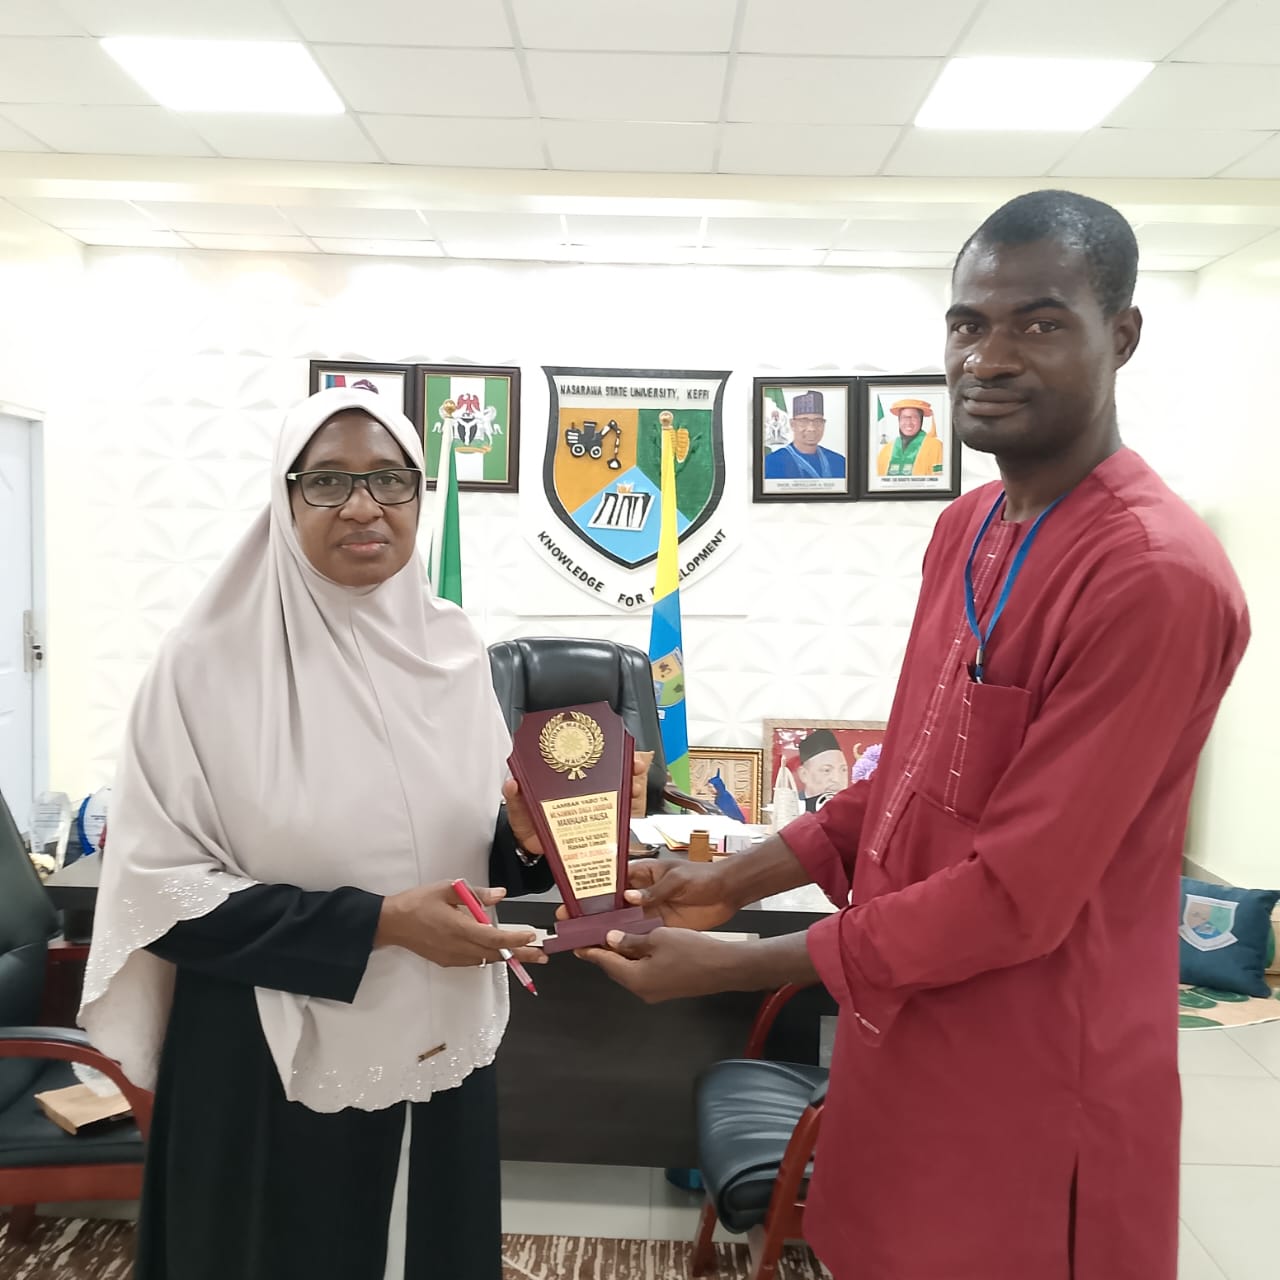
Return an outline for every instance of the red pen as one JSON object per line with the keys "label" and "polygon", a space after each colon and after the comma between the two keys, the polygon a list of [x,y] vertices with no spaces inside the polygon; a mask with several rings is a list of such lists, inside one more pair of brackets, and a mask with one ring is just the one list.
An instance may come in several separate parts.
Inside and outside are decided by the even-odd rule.
{"label": "red pen", "polygon": [[[458,879],[452,882],[452,887],[477,922],[487,925],[493,924],[478,899],[464,880]],[[537,995],[537,991],[527,971],[508,949],[499,947],[499,953],[523,986],[532,994]]]}

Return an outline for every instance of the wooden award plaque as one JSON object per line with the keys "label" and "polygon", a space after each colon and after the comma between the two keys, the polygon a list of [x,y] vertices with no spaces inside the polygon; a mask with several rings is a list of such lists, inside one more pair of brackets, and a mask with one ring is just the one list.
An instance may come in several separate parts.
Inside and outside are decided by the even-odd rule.
{"label": "wooden award plaque", "polygon": [[635,934],[648,933],[661,924],[660,918],[646,917],[642,908],[625,905],[630,827],[634,740],[609,704],[601,702],[527,714],[515,732],[509,766],[519,786],[570,918],[558,923],[556,934],[547,938],[542,947],[548,953],[602,945],[612,930]]}

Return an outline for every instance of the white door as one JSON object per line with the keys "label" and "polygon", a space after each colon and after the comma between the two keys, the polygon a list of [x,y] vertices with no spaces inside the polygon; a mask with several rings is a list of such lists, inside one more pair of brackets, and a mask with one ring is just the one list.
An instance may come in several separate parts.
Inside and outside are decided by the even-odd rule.
{"label": "white door", "polygon": [[34,429],[29,422],[0,414],[0,788],[20,830],[27,830],[34,790],[34,680],[29,635],[33,625],[34,603],[32,497],[32,444]]}

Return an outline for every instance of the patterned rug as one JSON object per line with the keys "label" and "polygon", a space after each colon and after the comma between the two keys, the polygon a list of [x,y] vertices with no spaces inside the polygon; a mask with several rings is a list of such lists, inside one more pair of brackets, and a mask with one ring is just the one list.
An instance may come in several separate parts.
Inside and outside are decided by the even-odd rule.
{"label": "patterned rug", "polygon": [[[692,1247],[685,1241],[612,1240],[561,1236],[509,1235],[504,1237],[504,1280],[687,1280]],[[40,1218],[27,1245],[8,1241],[7,1217],[0,1219],[0,1276],[7,1280],[128,1280],[132,1263],[134,1226],[132,1222],[79,1219]],[[788,1249],[777,1280],[829,1280],[828,1274],[807,1249]],[[749,1260],[746,1245],[717,1245],[720,1266],[715,1280],[748,1280]]]}
{"label": "patterned rug", "polygon": [[[1183,985],[1179,991],[1179,1028],[1183,1029],[1241,1027],[1280,1019],[1280,988],[1274,989],[1270,998],[1254,997],[1202,987]],[[1276,988],[1277,980],[1269,977],[1268,981]]]}

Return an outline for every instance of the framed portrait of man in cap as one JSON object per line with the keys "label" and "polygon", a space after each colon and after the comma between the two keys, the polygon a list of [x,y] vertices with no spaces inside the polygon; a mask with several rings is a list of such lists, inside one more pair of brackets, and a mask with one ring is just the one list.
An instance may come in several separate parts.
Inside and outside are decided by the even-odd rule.
{"label": "framed portrait of man in cap", "polygon": [[797,790],[801,812],[815,812],[852,781],[868,776],[874,769],[886,729],[885,722],[799,719],[785,720],[767,719],[763,723],[764,753],[764,781],[770,801],[784,771],[788,776],[782,781]]}
{"label": "framed portrait of man in cap", "polygon": [[960,448],[952,429],[949,396],[942,375],[860,379],[859,463],[858,496],[868,499],[952,499],[960,494]]}
{"label": "framed portrait of man in cap", "polygon": [[848,501],[857,496],[850,449],[855,434],[851,427],[856,409],[852,378],[798,378],[754,378],[753,437],[754,501]]}

